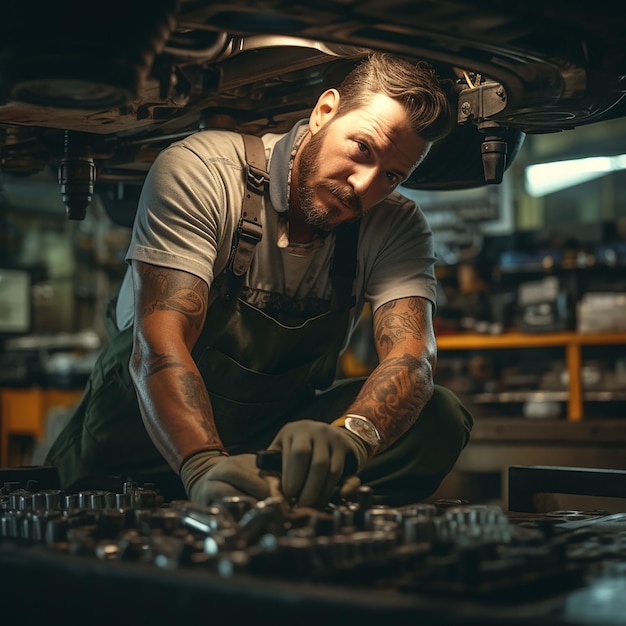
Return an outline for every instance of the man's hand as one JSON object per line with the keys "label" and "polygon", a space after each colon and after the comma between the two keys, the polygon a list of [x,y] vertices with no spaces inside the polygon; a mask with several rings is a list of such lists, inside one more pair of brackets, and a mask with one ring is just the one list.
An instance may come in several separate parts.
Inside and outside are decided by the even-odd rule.
{"label": "man's hand", "polygon": [[342,428],[311,420],[301,420],[284,425],[269,446],[268,450],[278,450],[282,452],[282,477],[281,482],[282,492],[289,502],[304,506],[324,506],[330,499],[335,489],[346,473],[357,474],[368,459],[368,451],[364,443],[354,435]]}
{"label": "man's hand", "polygon": [[251,496],[261,501],[270,496],[269,484],[256,465],[256,456],[252,454],[243,454],[229,457],[213,451],[196,453],[181,466],[180,475],[189,499],[196,504],[205,505],[225,497],[236,496]]}

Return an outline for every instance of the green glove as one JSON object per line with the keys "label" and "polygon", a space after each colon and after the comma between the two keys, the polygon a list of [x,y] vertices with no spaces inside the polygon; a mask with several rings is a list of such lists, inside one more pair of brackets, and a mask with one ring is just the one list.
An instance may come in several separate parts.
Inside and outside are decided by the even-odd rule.
{"label": "green glove", "polygon": [[232,456],[225,456],[216,451],[201,451],[186,460],[181,467],[180,476],[189,499],[196,504],[205,505],[223,498],[233,496],[251,496],[259,500],[269,497],[269,484],[262,476],[256,465],[256,456],[252,454],[244,454]]}
{"label": "green glove", "polygon": [[311,420],[301,420],[284,425],[269,446],[268,450],[278,450],[282,452],[282,472],[281,485],[283,493],[289,502],[305,506],[325,506],[329,501],[335,489],[346,473],[357,474],[364,466],[368,458],[368,449],[363,441],[343,428]]}

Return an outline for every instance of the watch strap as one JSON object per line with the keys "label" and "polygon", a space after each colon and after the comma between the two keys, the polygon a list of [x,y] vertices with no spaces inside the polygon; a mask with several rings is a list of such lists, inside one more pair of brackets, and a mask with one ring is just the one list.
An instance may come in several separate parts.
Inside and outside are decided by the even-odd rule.
{"label": "watch strap", "polygon": [[[377,428],[370,420],[362,415],[348,413],[341,416],[332,422],[330,426],[343,427],[354,436],[360,439],[368,448],[370,459],[378,450],[381,443],[381,438]],[[350,418],[354,418],[355,420],[366,424],[368,431],[372,437],[368,437],[367,434],[361,432],[357,429],[348,427],[346,423]]]}

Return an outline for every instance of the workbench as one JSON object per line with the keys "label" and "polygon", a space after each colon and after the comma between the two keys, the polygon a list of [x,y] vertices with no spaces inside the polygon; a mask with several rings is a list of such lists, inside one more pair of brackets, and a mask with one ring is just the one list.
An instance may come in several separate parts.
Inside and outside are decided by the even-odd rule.
{"label": "workbench", "polygon": [[[3,592],[2,622],[23,624],[51,623],[100,625],[141,623],[156,626],[183,623],[207,623],[216,619],[231,625],[266,625],[331,626],[388,624],[453,625],[624,626],[626,587],[626,514],[562,511],[550,512],[514,511],[450,501],[402,507],[403,531],[389,523],[397,513],[381,506],[363,510],[360,522],[329,531],[325,514],[298,527],[290,522],[285,533],[277,529],[271,502],[258,503],[237,519],[236,533],[248,532],[248,546],[229,550],[221,543],[228,535],[222,508],[198,507],[185,502],[159,503],[154,487],[126,483],[119,494],[88,493],[64,494],[55,489],[53,468],[18,468],[5,472],[4,482],[13,486],[4,496],[0,526],[0,575]],[[510,501],[519,509],[533,509],[534,495],[551,488],[622,493],[626,483],[626,472],[552,467],[511,467],[510,485],[519,497]],[[40,502],[69,498],[82,513],[74,512],[74,525],[48,524],[45,539],[36,535],[44,516],[27,513],[29,497]],[[124,519],[122,534],[111,533],[112,522]],[[52,487],[33,492],[22,488],[30,475],[29,487]],[[107,497],[114,495],[115,507],[104,506]],[[341,519],[350,510],[340,509]]]}

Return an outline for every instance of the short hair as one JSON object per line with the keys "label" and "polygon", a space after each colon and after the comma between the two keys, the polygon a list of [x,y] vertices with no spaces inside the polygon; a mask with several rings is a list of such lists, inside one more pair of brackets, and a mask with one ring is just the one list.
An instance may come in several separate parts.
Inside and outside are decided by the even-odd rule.
{"label": "short hair", "polygon": [[412,62],[388,53],[374,52],[356,66],[344,79],[339,88],[340,99],[337,115],[342,115],[357,108],[365,106],[376,94],[383,93],[402,104],[409,116],[412,127],[417,135],[428,141],[436,141],[444,137],[451,131],[454,120],[451,101],[444,86],[431,65],[423,61]]}

